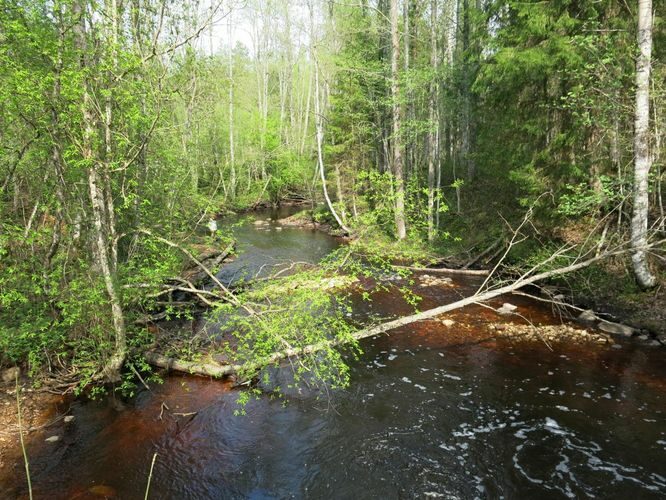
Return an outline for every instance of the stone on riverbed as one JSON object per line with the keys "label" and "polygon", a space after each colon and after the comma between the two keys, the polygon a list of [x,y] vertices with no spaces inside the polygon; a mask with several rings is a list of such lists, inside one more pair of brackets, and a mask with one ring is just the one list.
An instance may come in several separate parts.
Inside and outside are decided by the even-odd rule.
{"label": "stone on riverbed", "polygon": [[442,324],[447,327],[450,327],[454,325],[455,323],[455,321],[450,319],[444,319],[443,321],[442,319]]}
{"label": "stone on riverbed", "polygon": [[577,319],[582,322],[590,323],[594,322],[598,320],[598,318],[594,312],[595,311],[589,310],[585,310],[579,315]]}
{"label": "stone on riverbed", "polygon": [[516,309],[517,311],[517,306],[514,305],[509,303],[504,303],[501,307],[496,310],[498,314],[505,315],[512,314]]}
{"label": "stone on riverbed", "polygon": [[54,443],[60,440],[60,436],[58,435],[54,435],[45,439],[45,442],[52,443]]}
{"label": "stone on riverbed", "polygon": [[631,327],[617,323],[610,322],[604,320],[599,323],[598,328],[603,331],[608,333],[630,337],[632,336],[635,330]]}
{"label": "stone on riverbed", "polygon": [[427,274],[423,274],[418,277],[419,281],[421,282],[419,286],[423,288],[424,287],[439,286],[453,286],[452,279],[448,277],[444,277],[434,276]]}
{"label": "stone on riverbed", "polygon": [[503,324],[490,324],[490,329],[497,333],[497,337],[507,338],[513,341],[546,341],[549,343],[558,342],[583,343],[614,344],[613,340],[606,335],[601,333],[590,332],[567,325],[547,325],[535,326],[529,325]]}

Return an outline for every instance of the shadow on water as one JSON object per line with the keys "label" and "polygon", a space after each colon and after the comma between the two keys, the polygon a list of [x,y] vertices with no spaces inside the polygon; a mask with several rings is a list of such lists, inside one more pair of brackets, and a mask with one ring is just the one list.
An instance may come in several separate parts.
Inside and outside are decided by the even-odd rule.
{"label": "shadow on water", "polygon": [[[555,345],[552,352],[541,343],[518,343],[495,338],[487,325],[500,319],[494,312],[477,305],[449,315],[456,323],[448,328],[435,320],[420,323],[362,342],[363,354],[351,362],[351,387],[324,395],[306,390],[289,392],[285,401],[265,395],[248,403],[246,416],[234,416],[238,392],[222,381],[175,375],[131,400],[75,401],[71,408],[76,420],[58,429],[64,439],[49,445],[35,438],[30,444],[36,498],[142,498],[153,453],[158,453],[151,489],[151,498],[534,498],[572,498],[590,496],[609,498],[662,498],[666,487],[666,371],[662,352],[621,343],[622,349],[593,345]],[[267,260],[316,260],[340,244],[324,234],[291,228],[259,230],[250,222],[235,228],[243,253],[234,264],[255,273]],[[452,287],[418,287],[422,310],[469,293],[479,282],[455,277]],[[370,303],[354,302],[361,315],[393,316],[411,313],[413,309],[393,293],[377,292]],[[512,296],[521,313],[538,324],[555,322],[547,308]],[[25,495],[18,471],[5,490],[10,498]]]}

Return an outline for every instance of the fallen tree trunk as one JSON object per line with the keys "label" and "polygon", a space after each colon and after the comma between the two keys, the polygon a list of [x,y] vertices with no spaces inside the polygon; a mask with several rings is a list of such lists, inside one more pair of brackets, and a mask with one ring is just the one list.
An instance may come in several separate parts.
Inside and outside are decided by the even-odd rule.
{"label": "fallen tree trunk", "polygon": [[486,276],[490,274],[490,270],[473,270],[467,269],[445,268],[426,268],[422,267],[410,266],[393,265],[392,267],[400,269],[406,269],[412,271],[421,272],[425,272],[441,274],[448,274],[471,275]]}
{"label": "fallen tree trunk", "polygon": [[[513,283],[483,292],[479,292],[469,297],[425,311],[360,330],[354,333],[351,337],[356,341],[383,333],[420,321],[432,319],[443,314],[471,305],[484,302],[505,294],[513,292],[528,285],[556,276],[573,272],[582,269],[607,258],[627,253],[631,249],[621,248],[612,251],[570,264],[570,265],[519,278]],[[146,359],[149,363],[159,367],[195,374],[218,377],[235,374],[246,375],[257,371],[262,368],[288,358],[316,352],[331,346],[338,346],[343,342],[339,340],[328,340],[298,348],[293,348],[278,352],[268,357],[250,363],[242,364],[196,363],[167,357],[153,351],[146,353]],[[666,239],[649,246],[649,248],[666,243]]]}

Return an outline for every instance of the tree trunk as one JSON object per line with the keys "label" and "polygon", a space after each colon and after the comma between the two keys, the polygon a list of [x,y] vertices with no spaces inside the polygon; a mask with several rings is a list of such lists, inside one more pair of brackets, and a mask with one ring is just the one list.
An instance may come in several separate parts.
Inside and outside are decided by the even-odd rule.
{"label": "tree trunk", "polygon": [[391,56],[391,92],[393,112],[393,171],[396,186],[395,193],[395,213],[396,231],[398,239],[402,239],[406,238],[405,205],[405,197],[403,173],[403,165],[401,133],[401,108],[399,100],[399,64],[400,44],[398,26],[398,0],[391,0],[390,5],[391,43],[392,47]]}
{"label": "tree trunk", "polygon": [[437,131],[439,127],[438,98],[438,76],[437,72],[438,64],[437,29],[437,0],[431,0],[430,4],[431,14],[431,67],[435,72],[430,84],[430,101],[428,147],[429,156],[428,157],[428,241],[434,240],[435,234],[435,186],[437,165],[439,161],[437,140],[438,136]]}
{"label": "tree trunk", "polygon": [[330,199],[327,188],[325,176],[325,171],[323,159],[323,126],[321,112],[320,98],[319,69],[318,63],[315,58],[314,70],[315,72],[315,121],[316,131],[317,157],[319,170],[323,192],[328,208],[338,224],[346,233],[351,233],[339,216],[336,211]]}
{"label": "tree trunk", "polygon": [[236,172],[235,159],[234,136],[234,81],[233,70],[234,62],[232,40],[233,40],[232,25],[232,17],[230,12],[229,17],[228,33],[230,45],[229,49],[228,68],[229,90],[229,102],[228,106],[229,116],[229,153],[230,175],[230,183],[229,191],[233,200],[235,198],[236,190]]}
{"label": "tree trunk", "polygon": [[462,69],[463,73],[462,78],[462,112],[461,135],[461,155],[466,167],[466,177],[469,182],[475,177],[475,164],[471,157],[472,125],[471,80],[470,53],[470,11],[469,0],[463,0],[463,8],[462,51],[463,65]]}
{"label": "tree trunk", "polygon": [[631,245],[635,250],[632,255],[632,262],[635,275],[638,283],[641,288],[647,289],[656,286],[656,280],[648,266],[647,255],[644,249],[647,243],[649,201],[648,194],[648,175],[652,163],[649,148],[649,119],[650,111],[649,92],[652,42],[652,0],[638,0],[638,43],[640,52],[637,60],[636,73],[635,127],[634,138],[634,180],[633,209],[631,225]]}
{"label": "tree trunk", "polygon": [[[102,371],[102,376],[110,381],[116,381],[120,379],[120,371],[124,363],[127,352],[125,320],[115,278],[113,275],[106,238],[105,229],[109,221],[105,220],[107,213],[104,196],[104,188],[101,184],[101,178],[98,170],[103,163],[96,156],[93,145],[95,130],[95,119],[89,79],[84,82],[81,110],[84,130],[81,148],[82,156],[87,166],[88,185],[92,211],[92,236],[95,262],[102,275],[110,304],[115,336],[115,346],[114,351]],[[83,1],[73,3],[74,14],[78,21],[74,27],[77,48],[80,53],[80,70],[87,75],[89,62],[87,53],[86,24],[86,7]]]}

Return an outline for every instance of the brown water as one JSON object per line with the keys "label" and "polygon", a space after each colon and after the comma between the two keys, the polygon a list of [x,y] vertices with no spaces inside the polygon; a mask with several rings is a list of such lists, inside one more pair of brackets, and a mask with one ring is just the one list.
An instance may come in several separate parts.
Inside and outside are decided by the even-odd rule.
{"label": "brown water", "polygon": [[[29,444],[35,498],[143,498],[151,459],[157,453],[150,498],[465,498],[663,498],[666,494],[666,368],[663,351],[625,344],[620,347],[555,345],[552,352],[545,345],[494,339],[487,324],[500,318],[484,307],[471,307],[450,316],[457,324],[448,328],[431,320],[364,341],[361,358],[351,361],[352,377],[350,388],[323,394],[303,389],[286,393],[285,401],[266,395],[249,403],[246,416],[234,416],[239,391],[220,381],[174,375],[128,402],[112,398],[94,402],[74,401],[69,410],[75,421],[49,430],[47,435],[58,433],[64,438],[56,444],[43,443],[44,436],[35,435]],[[259,230],[248,224],[236,229],[245,252],[234,265],[253,273],[276,244],[278,260],[316,260],[337,246],[338,242],[319,233],[294,228]],[[410,313],[412,309],[394,294],[381,292],[369,304],[356,302],[358,313],[391,316]],[[471,291],[477,282],[456,278],[454,287],[416,288],[424,298],[422,309],[452,300]],[[511,296],[521,313],[537,323],[555,322],[546,308]],[[26,496],[18,463],[14,477],[0,479],[5,498]],[[278,379],[289,380],[288,368],[276,374]]]}

